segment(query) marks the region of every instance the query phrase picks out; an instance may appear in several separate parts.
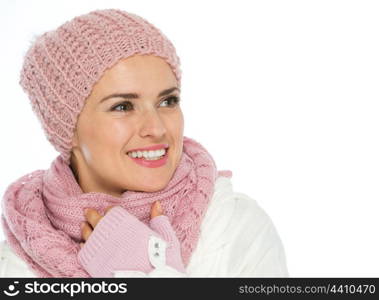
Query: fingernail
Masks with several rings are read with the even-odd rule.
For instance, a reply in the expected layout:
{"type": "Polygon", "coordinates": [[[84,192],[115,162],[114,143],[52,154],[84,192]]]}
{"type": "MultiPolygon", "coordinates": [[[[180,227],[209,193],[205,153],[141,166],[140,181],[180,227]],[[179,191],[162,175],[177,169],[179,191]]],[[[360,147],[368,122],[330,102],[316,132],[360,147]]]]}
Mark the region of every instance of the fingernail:
{"type": "Polygon", "coordinates": [[[85,222],[82,222],[81,225],[81,229],[83,229],[85,225],[85,222]]]}

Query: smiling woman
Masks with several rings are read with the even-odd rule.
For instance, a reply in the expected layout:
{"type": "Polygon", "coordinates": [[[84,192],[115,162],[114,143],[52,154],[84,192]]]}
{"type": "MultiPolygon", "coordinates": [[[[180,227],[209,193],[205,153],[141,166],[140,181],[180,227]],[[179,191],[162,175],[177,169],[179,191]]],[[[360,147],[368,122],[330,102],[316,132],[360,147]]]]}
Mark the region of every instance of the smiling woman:
{"type": "Polygon", "coordinates": [[[26,93],[49,141],[59,153],[48,170],[37,170],[20,178],[8,186],[3,199],[2,225],[7,239],[0,244],[0,274],[4,277],[190,277],[273,277],[288,276],[283,245],[270,218],[253,199],[244,194],[235,192],[231,183],[232,171],[218,171],[215,161],[203,145],[184,135],[184,118],[181,106],[181,78],[180,61],[172,44],[161,31],[139,16],[117,9],[98,10],[76,17],[57,28],[38,37],[25,56],[20,83],[26,93]]]}

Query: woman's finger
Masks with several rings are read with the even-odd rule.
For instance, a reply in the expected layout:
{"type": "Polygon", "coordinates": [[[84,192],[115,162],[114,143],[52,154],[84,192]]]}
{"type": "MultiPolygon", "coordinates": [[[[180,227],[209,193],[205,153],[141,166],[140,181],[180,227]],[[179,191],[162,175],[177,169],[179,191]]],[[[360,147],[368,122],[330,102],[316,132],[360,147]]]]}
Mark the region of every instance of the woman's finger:
{"type": "Polygon", "coordinates": [[[151,210],[151,219],[155,217],[163,214],[163,210],[162,209],[159,201],[157,201],[153,203],[151,210]]]}
{"type": "Polygon", "coordinates": [[[95,227],[102,217],[95,209],[91,208],[87,208],[85,211],[85,215],[86,219],[88,222],[92,227],[92,228],[96,228],[95,227]]]}
{"type": "Polygon", "coordinates": [[[92,233],[92,229],[90,225],[86,222],[82,223],[82,229],[81,227],[82,236],[85,241],[87,241],[91,233],[92,233]]]}

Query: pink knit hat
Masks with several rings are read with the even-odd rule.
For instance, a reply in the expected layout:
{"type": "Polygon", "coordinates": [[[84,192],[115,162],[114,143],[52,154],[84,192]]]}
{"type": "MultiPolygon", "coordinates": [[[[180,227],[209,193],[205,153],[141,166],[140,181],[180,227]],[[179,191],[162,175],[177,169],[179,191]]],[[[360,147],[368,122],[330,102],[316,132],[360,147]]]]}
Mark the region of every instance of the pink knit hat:
{"type": "Polygon", "coordinates": [[[41,123],[47,139],[62,156],[65,162],[69,163],[71,153],[73,136],[78,117],[94,85],[101,77],[106,70],[114,65],[121,59],[137,54],[152,54],[163,58],[171,67],[180,87],[181,77],[180,60],[173,45],[162,32],[140,16],[117,9],[106,9],[104,10],[96,10],[84,15],[80,15],[65,23],[56,29],[45,33],[38,37],[26,53],[20,76],[20,84],[29,97],[33,109],[41,123]]]}

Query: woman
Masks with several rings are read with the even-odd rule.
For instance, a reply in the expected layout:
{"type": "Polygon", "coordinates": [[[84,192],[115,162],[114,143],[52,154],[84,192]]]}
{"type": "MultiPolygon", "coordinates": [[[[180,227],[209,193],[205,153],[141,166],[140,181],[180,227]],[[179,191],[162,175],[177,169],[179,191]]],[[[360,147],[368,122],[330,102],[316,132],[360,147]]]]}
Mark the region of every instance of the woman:
{"type": "Polygon", "coordinates": [[[8,187],[3,198],[2,226],[7,239],[2,244],[0,274],[4,277],[189,277],[193,276],[232,277],[275,277],[288,276],[284,251],[281,241],[269,216],[248,196],[233,191],[230,171],[218,171],[212,157],[201,144],[183,135],[184,119],[180,104],[181,71],[179,58],[173,45],[161,31],[137,15],[116,9],[94,11],[77,17],[57,28],[38,37],[25,56],[20,83],[30,98],[33,110],[41,122],[47,138],[60,154],[47,170],[38,170],[22,177],[8,187]]]}

